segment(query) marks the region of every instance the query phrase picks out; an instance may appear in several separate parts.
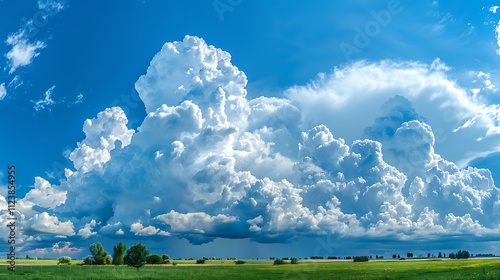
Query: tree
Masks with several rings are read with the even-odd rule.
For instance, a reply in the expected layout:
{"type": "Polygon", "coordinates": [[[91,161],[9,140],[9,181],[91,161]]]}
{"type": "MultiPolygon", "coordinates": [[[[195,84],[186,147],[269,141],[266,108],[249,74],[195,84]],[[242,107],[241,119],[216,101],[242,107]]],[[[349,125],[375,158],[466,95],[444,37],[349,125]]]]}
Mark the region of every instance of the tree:
{"type": "Polygon", "coordinates": [[[117,265],[123,265],[124,263],[124,257],[126,250],[126,246],[124,243],[120,242],[118,242],[113,248],[113,255],[112,264],[117,265]]]}
{"type": "Polygon", "coordinates": [[[430,258],[431,257],[431,253],[428,253],[427,257],[430,258]]]}
{"type": "Polygon", "coordinates": [[[450,253],[449,256],[450,259],[456,259],[456,257],[455,253],[450,253]]]}
{"type": "Polygon", "coordinates": [[[291,260],[291,264],[298,264],[298,259],[294,257],[292,257],[291,260]]]}
{"type": "Polygon", "coordinates": [[[468,251],[464,250],[465,251],[459,250],[456,255],[456,258],[459,259],[468,259],[470,257],[470,253],[468,251]]]}
{"type": "Polygon", "coordinates": [[[154,255],[149,255],[146,259],[146,263],[149,264],[162,264],[163,262],[163,261],[162,257],[156,254],[152,254],[154,255]]]}
{"type": "Polygon", "coordinates": [[[162,258],[163,263],[169,263],[170,258],[169,255],[165,254],[164,255],[163,253],[162,258]]]}
{"type": "Polygon", "coordinates": [[[394,253],[392,256],[393,259],[396,259],[397,257],[396,253],[395,255],[394,253]]]}
{"type": "Polygon", "coordinates": [[[407,258],[412,258],[413,257],[413,253],[407,253],[407,258]]]}
{"type": "Polygon", "coordinates": [[[110,264],[111,262],[111,258],[108,252],[105,251],[101,243],[97,242],[98,243],[94,243],[89,246],[89,249],[93,257],[93,264],[100,265],[110,264]]]}
{"type": "Polygon", "coordinates": [[[440,251],[438,254],[438,258],[442,258],[442,253],[440,251]]]}
{"type": "Polygon", "coordinates": [[[139,243],[134,245],[128,249],[124,258],[125,263],[129,266],[137,267],[137,271],[141,267],[146,263],[146,259],[149,254],[149,251],[144,244],[139,243]]]}

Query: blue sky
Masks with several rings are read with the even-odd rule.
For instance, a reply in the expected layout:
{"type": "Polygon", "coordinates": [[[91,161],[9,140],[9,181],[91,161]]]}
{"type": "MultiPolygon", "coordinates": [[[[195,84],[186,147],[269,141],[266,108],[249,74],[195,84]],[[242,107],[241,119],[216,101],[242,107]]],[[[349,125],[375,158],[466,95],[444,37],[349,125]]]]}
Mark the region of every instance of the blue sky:
{"type": "Polygon", "coordinates": [[[19,226],[18,249],[21,255],[86,257],[89,243],[101,241],[109,252],[119,240],[129,245],[142,241],[156,253],[168,253],[173,257],[200,257],[205,256],[267,258],[279,252],[285,256],[368,254],[421,253],[468,249],[473,253],[499,253],[500,193],[494,182],[499,181],[500,99],[497,92],[500,39],[500,12],[495,1],[459,3],[452,1],[366,1],[334,2],[217,0],[213,1],[127,1],[117,2],[56,0],[23,1],[1,0],[0,5],[0,105],[4,118],[0,140],[1,196],[7,195],[7,164],[16,164],[19,226]]]}

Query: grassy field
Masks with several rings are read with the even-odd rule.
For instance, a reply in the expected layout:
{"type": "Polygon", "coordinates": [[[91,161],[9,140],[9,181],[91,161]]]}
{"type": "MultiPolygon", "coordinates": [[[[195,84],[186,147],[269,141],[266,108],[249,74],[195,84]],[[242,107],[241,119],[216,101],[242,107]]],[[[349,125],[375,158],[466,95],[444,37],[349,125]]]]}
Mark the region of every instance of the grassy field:
{"type": "Polygon", "coordinates": [[[123,266],[83,266],[76,262],[71,265],[57,265],[57,261],[18,260],[16,264],[16,272],[9,272],[6,265],[0,272],[0,279],[49,279],[53,280],[66,279],[235,279],[239,280],[252,279],[294,279],[298,280],[313,279],[465,279],[500,279],[500,259],[475,259],[471,260],[417,260],[395,261],[372,261],[365,263],[356,263],[345,261],[302,261],[296,265],[272,265],[272,261],[256,261],[250,260],[242,265],[235,265],[233,261],[208,261],[203,265],[196,265],[194,261],[176,261],[178,265],[145,266],[138,271],[134,268],[123,266]]]}

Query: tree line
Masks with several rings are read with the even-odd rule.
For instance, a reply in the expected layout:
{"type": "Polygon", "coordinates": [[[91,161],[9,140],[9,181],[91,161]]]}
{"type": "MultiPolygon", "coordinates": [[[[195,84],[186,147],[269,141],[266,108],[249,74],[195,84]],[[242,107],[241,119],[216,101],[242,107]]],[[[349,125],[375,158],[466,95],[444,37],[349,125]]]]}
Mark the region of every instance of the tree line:
{"type": "Polygon", "coordinates": [[[113,247],[113,254],[112,256],[107,252],[104,249],[101,243],[97,242],[90,245],[89,250],[91,254],[83,259],[85,265],[126,265],[134,267],[138,269],[146,264],[162,264],[169,263],[170,257],[165,254],[161,256],[155,254],[151,254],[145,245],[139,243],[132,246],[128,249],[124,243],[120,242],[113,247]]]}
{"type": "MultiPolygon", "coordinates": [[[[132,245],[127,251],[127,247],[123,242],[118,242],[113,248],[113,254],[112,256],[107,252],[104,249],[101,243],[97,242],[90,245],[89,248],[91,255],[87,256],[82,260],[85,265],[126,265],[134,267],[138,269],[147,264],[166,264],[170,262],[170,257],[164,253],[161,257],[157,254],[151,254],[145,245],[140,243],[132,245]]],[[[472,255],[466,250],[460,250],[456,253],[452,252],[447,256],[451,259],[469,259],[472,255]]],[[[363,262],[373,258],[370,256],[362,256],[350,257],[350,256],[343,259],[352,259],[356,262],[363,262]]],[[[71,257],[64,256],[59,258],[59,264],[69,264],[71,261],[71,257]]],[[[284,264],[288,258],[279,259],[271,258],[271,260],[275,260],[274,264],[284,264]]],[[[392,259],[405,259],[398,254],[393,254],[392,259]]],[[[291,258],[291,264],[298,264],[298,258],[291,258]]],[[[321,256],[311,256],[310,260],[319,259],[325,259],[321,256]]],[[[197,260],[197,264],[202,264],[205,262],[205,258],[197,260]]],[[[446,258],[446,254],[439,253],[437,258],[446,258]]],[[[413,253],[408,253],[405,255],[409,258],[413,258],[413,253]]],[[[342,259],[339,257],[335,257],[329,256],[328,259],[342,259]]],[[[243,264],[245,261],[234,261],[238,264],[243,264]]],[[[383,256],[378,256],[377,254],[376,259],[383,259],[383,256]]],[[[428,253],[427,257],[430,258],[432,254],[428,253]]]]}

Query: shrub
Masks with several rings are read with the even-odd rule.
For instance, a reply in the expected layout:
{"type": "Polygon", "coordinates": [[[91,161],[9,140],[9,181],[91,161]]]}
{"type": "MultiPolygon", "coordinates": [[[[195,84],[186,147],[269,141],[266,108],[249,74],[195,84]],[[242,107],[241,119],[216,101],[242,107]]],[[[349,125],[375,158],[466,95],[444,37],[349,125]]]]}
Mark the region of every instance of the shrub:
{"type": "Polygon", "coordinates": [[[242,260],[237,260],[236,259],[235,264],[243,264],[246,262],[242,260]]]}
{"type": "Polygon", "coordinates": [[[173,261],[172,265],[175,266],[177,265],[177,262],[175,261],[173,261]]]}
{"type": "Polygon", "coordinates": [[[91,256],[87,256],[83,259],[83,263],[86,265],[91,265],[93,264],[93,260],[91,256]]]}
{"type": "Polygon", "coordinates": [[[151,255],[147,256],[146,261],[147,264],[162,264],[163,262],[163,261],[162,257],[156,254],[151,255]]]}
{"type": "Polygon", "coordinates": [[[61,256],[58,260],[58,264],[70,264],[72,259],[68,256],[61,256]]]}
{"type": "Polygon", "coordinates": [[[291,258],[291,264],[298,264],[298,259],[296,258],[291,258]]]}
{"type": "Polygon", "coordinates": [[[368,262],[369,260],[370,259],[366,256],[358,256],[354,257],[353,261],[356,262],[368,262]]]}
{"type": "Polygon", "coordinates": [[[276,265],[282,265],[286,263],[281,259],[277,258],[278,259],[275,259],[273,264],[276,265]]]}
{"type": "Polygon", "coordinates": [[[205,261],[207,260],[203,259],[198,259],[197,261],[196,259],[196,264],[205,264],[205,261]]]}

